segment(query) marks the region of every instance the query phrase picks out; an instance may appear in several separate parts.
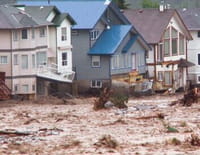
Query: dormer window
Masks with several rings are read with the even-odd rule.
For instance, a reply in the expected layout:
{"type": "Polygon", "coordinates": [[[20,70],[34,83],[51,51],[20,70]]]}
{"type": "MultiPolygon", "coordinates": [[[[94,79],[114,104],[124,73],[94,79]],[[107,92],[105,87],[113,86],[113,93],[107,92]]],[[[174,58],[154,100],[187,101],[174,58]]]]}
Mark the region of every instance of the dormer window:
{"type": "Polygon", "coordinates": [[[99,34],[99,30],[95,29],[95,30],[90,31],[90,36],[91,40],[96,40],[98,38],[99,34]]]}

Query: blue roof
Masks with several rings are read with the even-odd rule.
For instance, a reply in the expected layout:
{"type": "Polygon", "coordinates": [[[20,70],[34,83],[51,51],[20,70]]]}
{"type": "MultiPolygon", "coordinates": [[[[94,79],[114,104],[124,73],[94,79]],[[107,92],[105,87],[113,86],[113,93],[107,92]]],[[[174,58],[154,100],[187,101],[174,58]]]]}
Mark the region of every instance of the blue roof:
{"type": "Polygon", "coordinates": [[[69,13],[77,23],[77,25],[74,25],[73,29],[92,29],[100,18],[108,6],[108,5],[103,4],[105,3],[105,0],[50,0],[50,4],[48,4],[48,0],[17,0],[17,3],[20,4],[28,5],[33,6],[33,5],[37,6],[44,5],[44,6],[49,5],[53,5],[57,7],[62,13],[69,13]]]}
{"type": "Polygon", "coordinates": [[[100,36],[88,53],[88,54],[95,55],[110,55],[114,54],[117,49],[130,30],[131,30],[132,26],[130,25],[114,25],[116,26],[111,26],[111,28],[104,31],[100,36]]]}
{"type": "Polygon", "coordinates": [[[137,39],[138,37],[138,35],[134,35],[129,41],[123,49],[122,52],[123,53],[129,52],[128,51],[137,39]]]}

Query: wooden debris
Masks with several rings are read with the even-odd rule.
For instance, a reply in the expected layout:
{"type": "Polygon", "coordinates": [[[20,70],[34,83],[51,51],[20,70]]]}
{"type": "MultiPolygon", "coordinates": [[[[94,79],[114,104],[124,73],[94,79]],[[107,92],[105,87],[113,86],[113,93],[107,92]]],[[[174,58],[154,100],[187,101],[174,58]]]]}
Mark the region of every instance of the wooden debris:
{"type": "Polygon", "coordinates": [[[0,130],[0,135],[4,135],[17,136],[26,136],[32,134],[29,132],[24,132],[11,129],[6,129],[8,130],[0,130]]]}

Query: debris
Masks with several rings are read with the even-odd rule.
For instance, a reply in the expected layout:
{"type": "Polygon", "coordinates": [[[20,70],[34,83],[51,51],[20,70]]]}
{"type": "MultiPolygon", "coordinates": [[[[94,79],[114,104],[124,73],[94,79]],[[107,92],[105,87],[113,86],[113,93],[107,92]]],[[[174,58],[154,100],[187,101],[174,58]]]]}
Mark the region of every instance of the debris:
{"type": "Polygon", "coordinates": [[[193,146],[200,146],[200,136],[197,134],[191,134],[191,138],[190,136],[186,141],[187,141],[193,146]]]}
{"type": "Polygon", "coordinates": [[[176,128],[169,126],[167,126],[167,132],[172,133],[179,132],[176,128]]]}
{"type": "Polygon", "coordinates": [[[109,135],[104,135],[103,137],[102,135],[102,139],[101,137],[98,142],[93,145],[99,146],[103,146],[109,148],[116,148],[118,146],[118,142],[112,137],[109,135]]]}
{"type": "Polygon", "coordinates": [[[105,108],[110,108],[114,106],[114,105],[111,101],[107,101],[104,105],[105,108]]]}
{"type": "Polygon", "coordinates": [[[133,118],[136,119],[151,119],[155,118],[164,119],[165,115],[161,113],[156,114],[158,115],[146,116],[133,118]]]}
{"type": "Polygon", "coordinates": [[[28,132],[18,131],[14,129],[7,129],[5,130],[0,130],[0,135],[5,135],[18,136],[24,136],[32,134],[33,133],[28,132]]]}
{"type": "Polygon", "coordinates": [[[40,122],[36,119],[32,118],[33,119],[30,119],[23,123],[26,125],[29,124],[33,122],[35,122],[39,123],[40,122]]]}

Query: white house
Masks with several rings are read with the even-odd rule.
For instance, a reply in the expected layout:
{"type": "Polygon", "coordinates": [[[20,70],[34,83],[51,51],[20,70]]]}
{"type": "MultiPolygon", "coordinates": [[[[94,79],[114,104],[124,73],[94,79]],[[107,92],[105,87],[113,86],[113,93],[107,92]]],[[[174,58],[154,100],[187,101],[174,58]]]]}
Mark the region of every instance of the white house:
{"type": "Polygon", "coordinates": [[[180,9],[179,12],[185,23],[191,34],[193,38],[193,40],[190,40],[188,43],[188,60],[194,63],[195,65],[189,68],[188,71],[189,76],[189,80],[191,80],[192,84],[200,84],[200,10],[199,8],[195,8],[189,9],[183,8],[185,9],[180,9]]]}
{"type": "Polygon", "coordinates": [[[185,88],[187,79],[187,68],[192,64],[187,61],[187,46],[188,40],[191,40],[192,38],[187,28],[183,22],[179,14],[176,10],[170,9],[165,10],[153,9],[141,9],[139,10],[129,10],[125,11],[125,15],[136,28],[140,32],[144,38],[151,46],[152,50],[147,53],[147,57],[148,73],[150,78],[154,79],[154,89],[159,90],[166,89],[171,87],[172,88],[177,89],[182,87],[185,88]]]}

